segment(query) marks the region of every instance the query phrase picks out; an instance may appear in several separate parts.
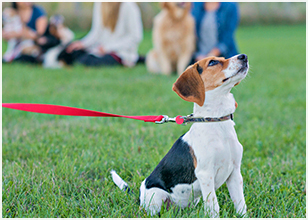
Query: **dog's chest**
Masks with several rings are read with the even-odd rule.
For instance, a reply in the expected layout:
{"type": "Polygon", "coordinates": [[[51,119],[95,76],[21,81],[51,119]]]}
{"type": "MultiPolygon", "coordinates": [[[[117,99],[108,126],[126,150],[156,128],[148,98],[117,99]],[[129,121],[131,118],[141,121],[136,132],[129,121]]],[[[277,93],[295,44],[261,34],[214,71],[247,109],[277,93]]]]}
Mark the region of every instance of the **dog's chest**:
{"type": "Polygon", "coordinates": [[[213,173],[213,178],[215,178],[215,188],[218,188],[224,183],[231,173],[234,167],[240,164],[241,157],[242,153],[242,147],[238,142],[234,127],[234,121],[225,121],[227,122],[211,123],[197,123],[193,124],[190,130],[186,134],[183,138],[192,148],[194,152],[197,159],[197,164],[196,173],[200,170],[213,173]]]}
{"type": "Polygon", "coordinates": [[[169,19],[165,18],[166,19],[161,19],[161,22],[159,26],[158,24],[159,33],[161,33],[160,38],[161,36],[161,42],[164,49],[169,56],[178,56],[182,52],[186,50],[189,45],[187,45],[187,38],[188,38],[195,33],[192,32],[193,29],[188,27],[188,23],[185,18],[181,21],[175,22],[169,19]]]}
{"type": "Polygon", "coordinates": [[[164,34],[164,38],[169,41],[172,42],[175,40],[179,40],[185,37],[185,31],[187,31],[184,24],[180,22],[165,21],[165,22],[161,24],[161,30],[164,34]]]}

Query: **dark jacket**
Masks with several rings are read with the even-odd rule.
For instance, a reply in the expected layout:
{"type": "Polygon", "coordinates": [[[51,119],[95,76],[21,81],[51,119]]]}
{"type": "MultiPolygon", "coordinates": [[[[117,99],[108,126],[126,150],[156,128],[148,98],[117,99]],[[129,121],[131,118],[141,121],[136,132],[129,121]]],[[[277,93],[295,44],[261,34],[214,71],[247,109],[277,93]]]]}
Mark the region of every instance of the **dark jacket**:
{"type": "MultiPolygon", "coordinates": [[[[236,44],[234,38],[235,31],[237,27],[239,22],[239,18],[238,5],[237,3],[227,2],[221,2],[219,8],[216,12],[216,18],[218,30],[218,42],[216,46],[221,52],[221,56],[226,57],[224,58],[229,58],[239,53],[238,52],[236,44]]],[[[192,9],[191,13],[195,19],[197,38],[197,42],[200,35],[200,28],[202,19],[207,12],[205,11],[204,6],[204,2],[196,2],[192,4],[192,9]]]]}

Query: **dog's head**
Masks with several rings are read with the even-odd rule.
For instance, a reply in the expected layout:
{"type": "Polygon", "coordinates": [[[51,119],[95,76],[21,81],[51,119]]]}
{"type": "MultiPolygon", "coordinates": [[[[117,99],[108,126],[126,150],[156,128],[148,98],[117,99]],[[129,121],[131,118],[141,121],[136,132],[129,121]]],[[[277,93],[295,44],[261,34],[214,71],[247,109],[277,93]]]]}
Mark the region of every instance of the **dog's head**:
{"type": "Polygon", "coordinates": [[[185,15],[189,13],[191,7],[191,3],[189,2],[162,2],[160,3],[162,8],[167,10],[171,16],[172,17],[175,19],[180,19],[185,16],[185,15]]]}
{"type": "Polygon", "coordinates": [[[50,34],[54,36],[58,39],[60,39],[59,28],[60,30],[63,26],[64,21],[64,17],[62,15],[56,14],[52,16],[51,16],[49,20],[49,30],[50,34]]]}
{"type": "Polygon", "coordinates": [[[187,68],[181,75],[173,85],[173,90],[183,99],[187,101],[196,103],[200,106],[203,106],[205,99],[206,92],[220,87],[226,89],[220,90],[229,92],[231,88],[240,83],[241,80],[245,78],[249,68],[247,56],[245,54],[241,54],[230,58],[226,59],[219,57],[208,57],[195,63],[187,68]]]}

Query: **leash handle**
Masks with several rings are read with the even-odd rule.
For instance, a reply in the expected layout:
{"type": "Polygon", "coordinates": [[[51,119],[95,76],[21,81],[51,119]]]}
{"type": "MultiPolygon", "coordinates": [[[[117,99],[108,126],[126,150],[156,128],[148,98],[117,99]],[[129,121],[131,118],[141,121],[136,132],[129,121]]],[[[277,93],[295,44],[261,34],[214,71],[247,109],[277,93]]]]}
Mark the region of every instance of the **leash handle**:
{"type": "Polygon", "coordinates": [[[145,122],[160,122],[164,117],[163,115],[155,116],[129,116],[119,115],[89,110],[79,108],[47,104],[39,104],[19,103],[2,103],[2,107],[18,110],[37,113],[48,114],[58,115],[71,116],[78,116],[99,117],[117,117],[128,118],[137,120],[141,120],[145,122]]]}

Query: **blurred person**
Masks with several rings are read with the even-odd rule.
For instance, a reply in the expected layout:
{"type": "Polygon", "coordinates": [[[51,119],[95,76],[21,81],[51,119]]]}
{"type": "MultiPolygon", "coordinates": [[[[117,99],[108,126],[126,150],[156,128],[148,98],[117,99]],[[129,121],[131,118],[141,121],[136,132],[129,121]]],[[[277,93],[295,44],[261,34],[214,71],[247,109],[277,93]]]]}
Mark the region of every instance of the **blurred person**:
{"type": "Polygon", "coordinates": [[[95,2],[93,6],[92,25],[90,32],[83,38],[70,44],[66,49],[62,51],[58,58],[61,61],[68,65],[71,65],[76,62],[89,66],[120,65],[131,67],[135,65],[139,57],[138,52],[138,48],[143,36],[142,23],[140,11],[136,3],[130,2],[95,2]]]}
{"type": "MultiPolygon", "coordinates": [[[[3,28],[3,33],[7,33],[12,32],[18,33],[22,31],[22,23],[20,18],[15,9],[8,7],[4,9],[2,14],[3,28]]],[[[13,39],[9,39],[7,43],[7,49],[3,56],[4,63],[5,62],[11,62],[17,54],[16,53],[15,48],[18,43],[18,42],[17,38],[11,38],[13,39]]]]}
{"type": "Polygon", "coordinates": [[[35,40],[37,40],[40,36],[44,34],[47,28],[48,20],[45,12],[43,8],[34,4],[30,2],[12,2],[12,9],[15,10],[16,14],[20,19],[22,24],[22,28],[18,31],[14,30],[8,30],[4,28],[2,31],[2,37],[9,42],[13,40],[14,41],[18,42],[15,47],[15,55],[9,59],[3,61],[8,62],[14,60],[24,61],[35,62],[35,57],[40,53],[40,48],[35,45],[35,40]],[[27,56],[21,56],[26,55],[27,56]]]}
{"type": "Polygon", "coordinates": [[[196,27],[197,41],[196,45],[197,49],[193,57],[192,63],[193,63],[202,59],[209,56],[221,56],[226,58],[226,59],[238,54],[237,46],[234,37],[235,31],[239,23],[239,19],[238,4],[230,2],[195,2],[193,4],[191,13],[195,19],[196,27]]]}

